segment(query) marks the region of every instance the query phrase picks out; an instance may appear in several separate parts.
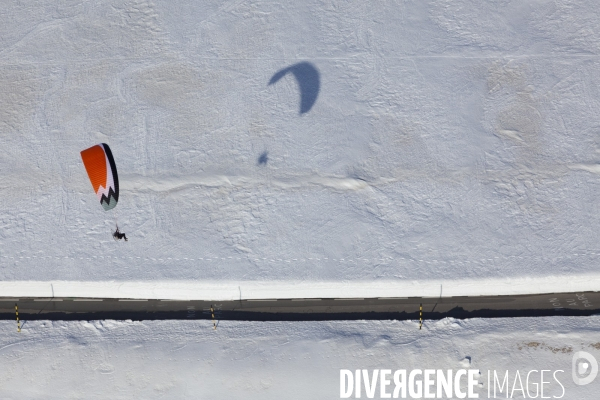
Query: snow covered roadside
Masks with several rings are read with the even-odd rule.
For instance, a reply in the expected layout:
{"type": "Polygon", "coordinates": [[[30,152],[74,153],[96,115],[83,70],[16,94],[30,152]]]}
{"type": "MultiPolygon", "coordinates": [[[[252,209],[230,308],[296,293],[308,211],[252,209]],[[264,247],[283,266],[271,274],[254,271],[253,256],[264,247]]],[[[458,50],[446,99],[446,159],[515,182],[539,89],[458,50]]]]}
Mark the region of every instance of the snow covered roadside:
{"type": "MultiPolygon", "coordinates": [[[[559,318],[472,320],[459,321],[450,319],[426,323],[421,332],[415,322],[376,321],[276,323],[251,323],[222,321],[215,332],[210,321],[117,322],[113,321],[69,322],[27,321],[19,335],[12,321],[0,321],[0,398],[8,400],[84,398],[89,399],[128,399],[132,398],[211,399],[235,398],[254,399],[336,399],[340,393],[340,370],[411,369],[475,369],[480,370],[478,398],[487,399],[487,374],[495,372],[502,377],[508,371],[511,390],[518,370],[525,386],[525,375],[532,370],[547,370],[544,397],[553,396],[560,398],[563,391],[551,375],[555,372],[564,389],[563,399],[597,399],[598,380],[586,386],[576,386],[571,379],[571,361],[576,352],[585,351],[600,359],[600,317],[559,318]]],[[[533,381],[541,381],[539,372],[530,375],[529,390],[534,394],[533,381]]],[[[512,397],[520,398],[519,384],[512,397]]],[[[505,394],[497,393],[496,398],[506,398],[505,394]]]]}
{"type": "Polygon", "coordinates": [[[0,281],[0,297],[73,297],[96,298],[131,298],[189,300],[228,300],[251,299],[306,298],[364,298],[387,297],[437,297],[536,294],[551,293],[568,293],[600,290],[600,275],[580,275],[566,278],[562,276],[552,276],[537,278],[516,278],[476,280],[408,281],[403,280],[366,282],[357,281],[337,282],[277,281],[249,281],[225,283],[212,281],[202,282],[180,281],[99,281],[53,281],[49,282],[33,281],[0,281]]]}

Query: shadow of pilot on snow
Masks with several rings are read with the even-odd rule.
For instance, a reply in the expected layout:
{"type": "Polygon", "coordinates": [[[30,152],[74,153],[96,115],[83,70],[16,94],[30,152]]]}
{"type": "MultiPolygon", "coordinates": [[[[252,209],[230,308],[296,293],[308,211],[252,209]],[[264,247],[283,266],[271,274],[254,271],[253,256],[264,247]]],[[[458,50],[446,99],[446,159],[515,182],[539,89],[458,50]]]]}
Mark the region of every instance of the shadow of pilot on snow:
{"type": "Polygon", "coordinates": [[[257,164],[260,165],[266,165],[269,159],[268,157],[268,153],[269,152],[265,151],[259,156],[257,164]]]}

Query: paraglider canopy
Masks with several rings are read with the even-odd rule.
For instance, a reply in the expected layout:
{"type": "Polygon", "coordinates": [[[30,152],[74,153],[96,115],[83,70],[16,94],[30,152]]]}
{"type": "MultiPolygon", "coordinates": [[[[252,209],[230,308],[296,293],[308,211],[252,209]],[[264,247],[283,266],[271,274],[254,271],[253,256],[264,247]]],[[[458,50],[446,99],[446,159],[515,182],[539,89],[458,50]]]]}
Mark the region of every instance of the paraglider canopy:
{"type": "Polygon", "coordinates": [[[110,210],[116,206],[119,198],[119,186],[116,165],[113,158],[111,150],[107,144],[102,143],[81,151],[81,156],[93,188],[102,206],[106,211],[110,210]]]}

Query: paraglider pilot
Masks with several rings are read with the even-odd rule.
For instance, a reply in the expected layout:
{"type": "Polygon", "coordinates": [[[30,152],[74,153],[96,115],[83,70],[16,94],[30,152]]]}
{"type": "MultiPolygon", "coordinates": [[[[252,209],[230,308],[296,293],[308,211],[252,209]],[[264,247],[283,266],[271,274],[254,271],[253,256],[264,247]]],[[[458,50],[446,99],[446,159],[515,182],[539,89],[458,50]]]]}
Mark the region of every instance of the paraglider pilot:
{"type": "Polygon", "coordinates": [[[119,240],[124,239],[125,241],[129,241],[128,240],[126,236],[125,233],[120,233],[119,228],[117,227],[115,232],[113,233],[113,237],[115,240],[119,240]]]}

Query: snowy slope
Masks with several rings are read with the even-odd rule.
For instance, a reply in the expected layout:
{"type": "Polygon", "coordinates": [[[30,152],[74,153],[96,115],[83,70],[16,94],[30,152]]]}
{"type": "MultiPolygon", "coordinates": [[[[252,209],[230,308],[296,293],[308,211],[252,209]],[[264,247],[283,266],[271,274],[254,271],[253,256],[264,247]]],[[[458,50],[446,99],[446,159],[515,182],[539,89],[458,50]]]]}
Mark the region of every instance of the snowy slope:
{"type": "Polygon", "coordinates": [[[600,174],[599,11],[596,2],[511,1],[484,3],[472,1],[379,2],[376,8],[367,2],[312,1],[289,3],[230,1],[128,1],[15,3],[3,8],[0,44],[0,280],[46,280],[95,281],[118,280],[302,281],[306,282],[484,279],[554,276],[597,274],[600,174]],[[104,212],[93,193],[78,152],[100,141],[111,145],[121,179],[121,198],[114,214],[104,212]],[[305,61],[318,70],[320,83],[317,99],[308,112],[300,113],[299,87],[291,74],[268,86],[277,71],[305,61]],[[114,242],[109,235],[116,218],[130,239],[127,243],[114,242]]]}
{"type": "MultiPolygon", "coordinates": [[[[340,394],[339,370],[407,369],[477,369],[481,372],[479,398],[487,400],[488,370],[502,378],[508,370],[511,389],[518,370],[524,383],[529,370],[538,370],[530,376],[529,393],[534,394],[534,382],[539,383],[541,369],[547,370],[544,397],[561,397],[563,391],[553,378],[553,371],[563,370],[555,375],[564,387],[564,399],[597,400],[598,380],[586,386],[576,386],[571,379],[571,364],[574,353],[583,350],[600,360],[599,317],[583,318],[528,318],[457,321],[451,319],[426,323],[420,332],[416,322],[371,321],[280,323],[221,322],[215,332],[210,321],[118,322],[112,321],[68,322],[33,321],[25,324],[21,333],[17,334],[15,323],[10,321],[0,322],[0,396],[4,399],[129,399],[133,398],[156,399],[336,399],[340,394]]],[[[512,398],[523,398],[517,390],[512,398]]],[[[498,392],[496,398],[507,398],[498,392]]]]}

